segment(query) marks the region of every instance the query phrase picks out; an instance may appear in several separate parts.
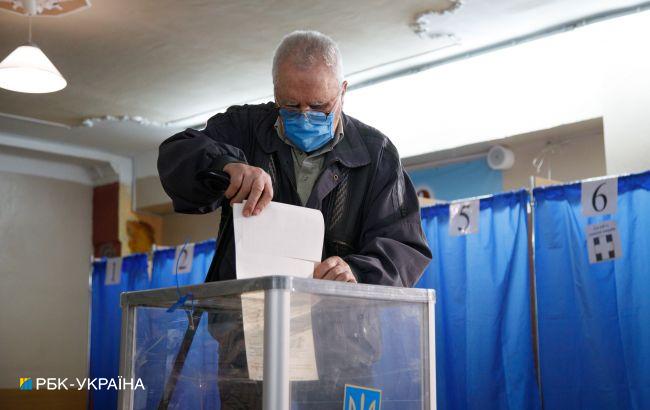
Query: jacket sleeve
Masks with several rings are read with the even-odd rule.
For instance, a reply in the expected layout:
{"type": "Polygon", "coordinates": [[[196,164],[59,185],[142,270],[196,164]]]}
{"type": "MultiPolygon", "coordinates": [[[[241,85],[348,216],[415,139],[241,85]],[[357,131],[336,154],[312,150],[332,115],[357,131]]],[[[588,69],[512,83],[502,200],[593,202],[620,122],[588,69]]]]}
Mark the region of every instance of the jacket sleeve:
{"type": "Polygon", "coordinates": [[[175,212],[198,214],[211,212],[220,206],[222,197],[212,191],[195,179],[198,172],[206,170],[222,170],[225,165],[232,162],[247,162],[246,154],[250,147],[252,138],[248,130],[245,110],[231,108],[226,113],[218,114],[211,118],[204,129],[200,131],[188,129],[169,138],[160,145],[157,165],[160,178],[163,188],[172,200],[175,212]]]}
{"type": "Polygon", "coordinates": [[[368,202],[362,215],[363,219],[358,247],[360,253],[348,255],[343,258],[349,265],[360,283],[410,287],[416,284],[432,257],[422,229],[418,199],[414,187],[401,165],[396,149],[388,142],[378,162],[376,172],[368,192],[368,202]]]}

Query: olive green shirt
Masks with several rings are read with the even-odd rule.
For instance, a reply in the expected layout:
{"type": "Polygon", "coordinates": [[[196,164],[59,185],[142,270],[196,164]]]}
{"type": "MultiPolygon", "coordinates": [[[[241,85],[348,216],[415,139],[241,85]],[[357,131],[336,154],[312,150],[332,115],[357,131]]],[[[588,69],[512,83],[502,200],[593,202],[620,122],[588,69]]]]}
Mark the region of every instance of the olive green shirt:
{"type": "Polygon", "coordinates": [[[319,149],[311,153],[306,153],[294,146],[292,142],[284,135],[282,124],[279,117],[274,124],[278,135],[281,140],[292,148],[292,154],[297,193],[301,199],[302,205],[306,205],[314,185],[324,167],[325,154],[330,151],[343,137],[343,129],[340,119],[335,132],[335,137],[325,145],[319,149]]]}

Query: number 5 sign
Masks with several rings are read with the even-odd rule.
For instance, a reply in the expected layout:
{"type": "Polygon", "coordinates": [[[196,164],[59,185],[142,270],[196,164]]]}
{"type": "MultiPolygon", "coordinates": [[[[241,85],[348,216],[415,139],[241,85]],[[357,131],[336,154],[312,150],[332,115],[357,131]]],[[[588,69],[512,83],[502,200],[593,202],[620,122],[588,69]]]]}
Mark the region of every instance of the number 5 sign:
{"type": "Polygon", "coordinates": [[[480,200],[472,200],[474,201],[454,203],[450,204],[449,209],[449,234],[452,236],[460,236],[477,233],[479,225],[480,200]]]}
{"type": "Polygon", "coordinates": [[[592,216],[612,214],[616,213],[617,209],[618,189],[618,178],[611,178],[611,179],[592,181],[586,181],[582,183],[581,190],[582,215],[586,216],[592,216]]]}

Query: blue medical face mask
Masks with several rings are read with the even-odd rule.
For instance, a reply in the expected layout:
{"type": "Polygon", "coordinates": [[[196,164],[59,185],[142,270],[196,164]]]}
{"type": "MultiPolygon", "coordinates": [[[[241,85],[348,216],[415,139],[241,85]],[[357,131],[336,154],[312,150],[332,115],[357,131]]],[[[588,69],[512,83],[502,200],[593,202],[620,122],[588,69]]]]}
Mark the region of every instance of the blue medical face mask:
{"type": "Polygon", "coordinates": [[[298,148],[304,152],[311,152],[320,148],[334,138],[335,126],[334,122],[336,105],[331,112],[327,114],[319,111],[309,111],[301,112],[284,108],[280,108],[279,112],[283,122],[285,136],[298,148]]]}

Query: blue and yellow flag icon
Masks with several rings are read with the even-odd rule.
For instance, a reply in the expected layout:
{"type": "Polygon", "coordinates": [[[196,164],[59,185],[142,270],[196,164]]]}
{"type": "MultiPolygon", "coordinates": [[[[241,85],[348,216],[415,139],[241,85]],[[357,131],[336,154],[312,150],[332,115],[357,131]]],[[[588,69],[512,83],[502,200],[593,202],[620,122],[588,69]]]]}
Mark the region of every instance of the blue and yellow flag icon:
{"type": "Polygon", "coordinates": [[[33,382],[31,378],[20,378],[19,382],[20,388],[20,390],[32,390],[33,388],[33,382]]]}

